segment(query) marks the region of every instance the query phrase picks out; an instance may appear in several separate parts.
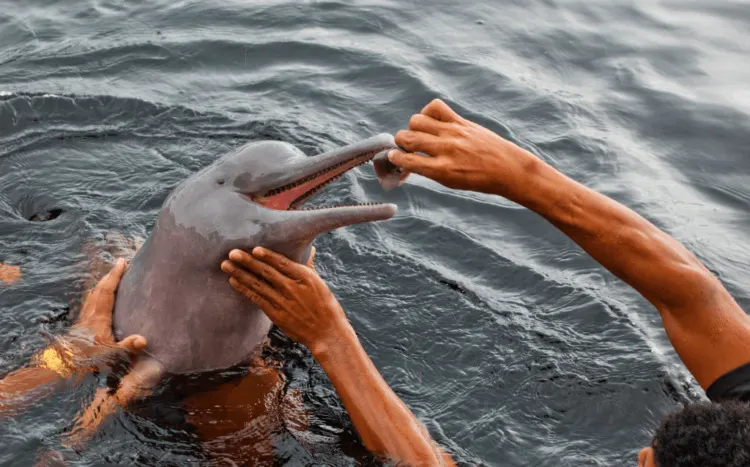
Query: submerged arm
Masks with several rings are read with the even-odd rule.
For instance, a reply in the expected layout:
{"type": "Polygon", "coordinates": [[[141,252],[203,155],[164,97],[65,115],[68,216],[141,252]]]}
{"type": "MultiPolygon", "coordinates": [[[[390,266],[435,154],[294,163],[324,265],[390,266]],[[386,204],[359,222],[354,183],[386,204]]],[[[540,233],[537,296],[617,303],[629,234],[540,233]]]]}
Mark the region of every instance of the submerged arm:
{"type": "Polygon", "coordinates": [[[237,250],[231,251],[230,260],[222,263],[222,269],[232,276],[230,284],[262,309],[276,325],[291,338],[307,346],[326,372],[335,388],[365,446],[374,453],[411,465],[453,465],[452,459],[437,448],[426,429],[386,383],[364,350],[338,302],[314,269],[294,263],[282,256],[264,249],[256,248],[251,255],[237,250]]]}
{"type": "Polygon", "coordinates": [[[403,169],[429,177],[449,187],[501,195],[538,213],[567,235],[607,269],[638,291],[658,309],[669,337],[676,351],[703,388],[707,388],[720,376],[750,361],[750,320],[715,276],[681,244],[627,207],[572,180],[531,154],[487,129],[460,116],[441,101],[435,100],[410,120],[410,130],[399,132],[395,142],[412,153],[397,151],[390,154],[391,161],[403,169]],[[432,157],[419,156],[415,152],[425,153],[432,157]]]}
{"type": "Polygon", "coordinates": [[[63,444],[69,447],[79,447],[94,435],[100,426],[104,423],[120,408],[126,408],[129,404],[147,396],[160,381],[164,373],[163,367],[154,359],[148,357],[137,359],[130,372],[121,379],[116,390],[113,391],[107,388],[99,388],[96,393],[94,399],[75,420],[75,424],[72,430],[63,440],[63,444]]]}
{"type": "Polygon", "coordinates": [[[59,384],[68,380],[53,370],[40,367],[31,367],[17,370],[7,375],[0,383],[0,417],[9,416],[26,409],[35,402],[53,392],[59,384]]]}
{"type": "Polygon", "coordinates": [[[74,325],[64,338],[58,340],[34,357],[31,366],[12,372],[0,381],[0,417],[7,416],[26,409],[37,400],[50,394],[65,382],[82,376],[101,365],[108,365],[118,358],[135,355],[145,348],[146,342],[143,337],[135,335],[116,343],[111,333],[111,321],[116,289],[127,265],[121,260],[97,285],[86,298],[79,317],[74,325]]]}

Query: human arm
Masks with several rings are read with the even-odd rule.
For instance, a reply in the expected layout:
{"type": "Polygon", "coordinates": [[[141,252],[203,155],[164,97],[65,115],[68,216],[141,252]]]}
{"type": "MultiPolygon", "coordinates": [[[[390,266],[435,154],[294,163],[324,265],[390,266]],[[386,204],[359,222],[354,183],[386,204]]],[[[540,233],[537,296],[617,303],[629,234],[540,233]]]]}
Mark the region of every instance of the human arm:
{"type": "Polygon", "coordinates": [[[0,417],[10,415],[26,408],[37,400],[49,394],[62,384],[68,381],[78,379],[102,365],[108,365],[123,356],[134,356],[145,348],[146,342],[144,338],[136,335],[130,336],[119,342],[115,342],[111,332],[111,322],[116,288],[126,268],[125,262],[121,261],[102,279],[86,298],[80,314],[76,322],[64,337],[53,341],[50,346],[34,356],[29,366],[12,372],[0,381],[0,417]]]}
{"type": "Polygon", "coordinates": [[[449,187],[500,195],[538,213],[567,235],[602,265],[636,290],[655,306],[660,313],[666,332],[679,356],[704,389],[709,387],[718,377],[750,361],[750,320],[717,278],[691,253],[676,240],[627,207],[570,179],[530,153],[477,124],[462,118],[441,101],[435,100],[411,119],[409,129],[396,134],[396,143],[410,153],[395,151],[389,155],[391,162],[405,170],[429,177],[449,187]]]}
{"type": "Polygon", "coordinates": [[[308,347],[329,377],[365,446],[373,452],[410,465],[454,465],[448,455],[440,452],[424,427],[387,384],[361,345],[342,308],[327,286],[311,267],[299,265],[278,254],[257,247],[251,254],[234,249],[230,254],[230,261],[222,262],[222,269],[231,276],[230,284],[263,310],[268,316],[286,335],[308,347]]]}

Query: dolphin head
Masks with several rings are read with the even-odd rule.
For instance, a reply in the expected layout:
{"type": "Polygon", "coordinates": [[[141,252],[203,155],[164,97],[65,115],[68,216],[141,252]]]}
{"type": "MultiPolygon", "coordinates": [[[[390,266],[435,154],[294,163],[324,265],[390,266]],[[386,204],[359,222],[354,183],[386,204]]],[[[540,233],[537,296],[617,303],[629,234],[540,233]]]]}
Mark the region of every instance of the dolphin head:
{"type": "Polygon", "coordinates": [[[153,230],[133,260],[118,288],[114,317],[114,332],[119,339],[131,334],[141,334],[149,340],[147,354],[169,372],[177,374],[228,368],[248,360],[264,341],[272,323],[260,309],[232,289],[219,265],[234,247],[248,251],[259,245],[279,252],[301,264],[309,259],[311,243],[318,234],[351,224],[389,219],[397,209],[390,203],[303,209],[302,205],[324,186],[347,171],[396,146],[391,135],[378,135],[370,139],[309,158],[291,144],[273,141],[253,142],[223,156],[207,167],[189,177],[172,192],[163,205],[153,230]]]}
{"type": "Polygon", "coordinates": [[[251,248],[259,245],[274,249],[296,261],[303,262],[309,257],[309,246],[316,235],[341,227],[357,223],[386,220],[396,213],[396,205],[372,203],[321,208],[304,208],[303,205],[326,185],[353,168],[372,160],[376,156],[396,147],[392,135],[381,134],[360,142],[310,157],[291,144],[277,141],[262,141],[249,143],[227,154],[208,167],[188,179],[174,191],[164,206],[175,222],[211,239],[204,245],[215,245],[224,256],[229,248],[251,248]]]}

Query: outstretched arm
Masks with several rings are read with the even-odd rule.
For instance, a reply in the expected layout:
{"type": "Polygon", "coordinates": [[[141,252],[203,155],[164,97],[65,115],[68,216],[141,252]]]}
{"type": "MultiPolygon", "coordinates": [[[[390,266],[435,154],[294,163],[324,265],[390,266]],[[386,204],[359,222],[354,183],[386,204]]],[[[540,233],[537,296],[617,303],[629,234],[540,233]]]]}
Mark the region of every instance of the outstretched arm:
{"type": "Polygon", "coordinates": [[[449,187],[501,195],[540,214],[567,235],[607,269],[634,288],[655,306],[660,313],[666,332],[679,356],[705,390],[720,376],[750,361],[750,320],[715,276],[679,242],[627,207],[572,180],[528,152],[484,128],[461,117],[441,101],[435,100],[411,119],[409,130],[397,133],[396,142],[411,153],[396,151],[388,155],[392,162],[404,170],[424,175],[449,187]],[[424,152],[428,157],[415,154],[424,152]]]}
{"type": "Polygon", "coordinates": [[[231,275],[230,284],[263,310],[275,324],[291,338],[307,346],[326,372],[335,388],[365,446],[373,452],[410,465],[454,465],[450,457],[439,450],[424,427],[409,409],[390,388],[364,350],[338,302],[326,285],[312,268],[297,264],[280,255],[257,247],[251,254],[236,250],[230,252],[230,261],[222,262],[222,269],[231,275]]]}
{"type": "Polygon", "coordinates": [[[126,268],[125,261],[120,261],[98,284],[90,293],[84,303],[78,320],[65,337],[57,340],[33,358],[30,366],[10,373],[0,381],[0,417],[12,415],[25,409],[36,401],[52,392],[62,384],[83,376],[90,371],[103,365],[107,365],[123,356],[134,356],[145,348],[146,342],[143,337],[134,335],[116,343],[111,333],[111,318],[116,288],[126,268]]]}

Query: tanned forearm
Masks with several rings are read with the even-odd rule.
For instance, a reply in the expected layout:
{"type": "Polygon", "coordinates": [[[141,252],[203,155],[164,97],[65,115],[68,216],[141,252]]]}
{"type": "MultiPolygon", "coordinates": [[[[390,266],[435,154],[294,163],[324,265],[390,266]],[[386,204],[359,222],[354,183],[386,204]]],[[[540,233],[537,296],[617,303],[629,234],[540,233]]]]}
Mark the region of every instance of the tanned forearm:
{"type": "Polygon", "coordinates": [[[362,347],[353,330],[348,327],[337,335],[337,341],[323,343],[312,349],[314,356],[326,372],[366,447],[373,452],[412,466],[455,465],[447,454],[443,454],[433,443],[425,428],[386,383],[362,347]]]}
{"type": "Polygon", "coordinates": [[[30,367],[17,370],[7,375],[4,379],[0,380],[0,418],[11,416],[25,409],[36,401],[48,395],[56,389],[59,384],[65,381],[57,372],[48,369],[37,367],[30,367]]]}
{"type": "Polygon", "coordinates": [[[698,259],[676,240],[627,207],[572,180],[538,159],[532,164],[523,180],[524,190],[515,190],[515,201],[540,214],[567,235],[608,270],[634,288],[655,306],[661,314],[666,331],[673,345],[688,368],[704,388],[724,373],[747,362],[750,354],[750,345],[747,341],[750,329],[747,317],[719,281],[698,259]]]}
{"type": "Polygon", "coordinates": [[[698,259],[676,240],[627,207],[570,179],[543,162],[539,161],[531,166],[525,184],[527,188],[514,200],[544,217],[568,236],[608,270],[631,286],[660,309],[678,310],[688,303],[693,304],[697,301],[709,303],[722,286],[718,281],[701,263],[698,259]]]}
{"type": "Polygon", "coordinates": [[[638,291],[659,310],[667,334],[680,357],[704,389],[720,376],[750,361],[750,319],[733,299],[717,278],[677,241],[628,208],[569,179],[527,151],[487,129],[462,117],[441,100],[435,99],[409,120],[409,129],[396,133],[395,141],[402,149],[389,152],[388,159],[403,172],[418,173],[451,188],[497,194],[523,205],[541,215],[567,235],[607,269],[638,291]]]}

